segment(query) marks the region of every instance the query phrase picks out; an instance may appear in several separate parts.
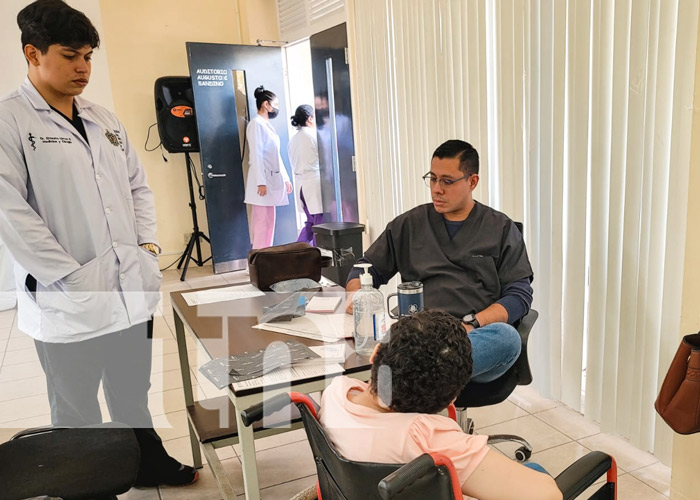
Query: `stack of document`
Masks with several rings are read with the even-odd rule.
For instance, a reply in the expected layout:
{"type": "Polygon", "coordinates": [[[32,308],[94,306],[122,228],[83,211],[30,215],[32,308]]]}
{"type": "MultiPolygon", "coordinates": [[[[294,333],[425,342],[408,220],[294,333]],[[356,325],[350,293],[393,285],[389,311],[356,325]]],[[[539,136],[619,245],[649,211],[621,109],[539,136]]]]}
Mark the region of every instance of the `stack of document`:
{"type": "Polygon", "coordinates": [[[189,306],[193,306],[219,302],[237,300],[256,297],[266,295],[252,284],[246,285],[235,285],[227,287],[214,288],[195,292],[182,293],[183,298],[189,306]]]}
{"type": "Polygon", "coordinates": [[[289,340],[285,342],[274,342],[265,349],[246,352],[224,358],[216,358],[202,365],[198,370],[220,389],[232,383],[235,388],[257,387],[269,384],[337,373],[342,373],[345,360],[345,343],[308,347],[295,340],[289,340]]]}
{"type": "Polygon", "coordinates": [[[295,318],[288,322],[280,323],[263,323],[253,326],[253,328],[265,330],[324,342],[331,343],[347,338],[351,338],[354,330],[353,316],[343,312],[338,314],[322,314],[308,313],[304,316],[295,318]]]}
{"type": "Polygon", "coordinates": [[[344,364],[346,359],[346,351],[347,345],[344,341],[333,344],[325,344],[321,346],[312,346],[308,348],[320,357],[307,358],[298,362],[305,365],[312,364],[326,364],[337,363],[344,364]]]}
{"type": "Polygon", "coordinates": [[[344,369],[342,365],[337,363],[325,364],[311,364],[301,363],[286,367],[279,368],[260,377],[231,384],[235,391],[259,387],[266,387],[279,386],[279,384],[288,384],[297,380],[303,380],[318,377],[326,377],[330,378],[343,373],[344,369]]]}
{"type": "Polygon", "coordinates": [[[334,313],[342,298],[338,296],[317,296],[312,297],[306,306],[306,312],[311,313],[334,313]]]}

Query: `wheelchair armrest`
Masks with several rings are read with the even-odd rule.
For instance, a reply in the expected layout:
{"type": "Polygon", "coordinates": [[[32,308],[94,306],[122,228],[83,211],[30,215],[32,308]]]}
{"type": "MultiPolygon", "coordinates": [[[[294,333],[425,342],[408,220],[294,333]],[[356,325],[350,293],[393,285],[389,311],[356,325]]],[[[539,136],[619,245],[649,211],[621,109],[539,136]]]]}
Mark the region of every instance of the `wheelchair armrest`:
{"type": "Polygon", "coordinates": [[[299,404],[304,404],[308,407],[311,414],[318,419],[318,404],[311,398],[305,394],[294,392],[278,394],[246,409],[241,412],[241,417],[244,425],[248,427],[265,416],[269,416],[281,410],[292,403],[299,404]]]}
{"type": "Polygon", "coordinates": [[[617,477],[617,469],[615,461],[611,456],[599,451],[592,451],[575,462],[554,479],[558,487],[563,494],[563,500],[574,499],[579,495],[587,488],[596,482],[603,474],[608,473],[608,483],[616,483],[617,477]]]}
{"type": "Polygon", "coordinates": [[[381,480],[378,485],[378,490],[380,495],[383,500],[389,500],[408,488],[418,479],[422,477],[431,471],[436,467],[443,466],[447,468],[451,479],[453,495],[455,499],[462,499],[461,486],[457,477],[452,461],[447,457],[439,453],[425,453],[404,465],[381,480]]]}
{"type": "Polygon", "coordinates": [[[433,459],[429,454],[425,453],[406,464],[380,481],[378,487],[380,495],[384,500],[392,498],[412,484],[417,478],[422,476],[431,470],[435,465],[433,459]]]}
{"type": "Polygon", "coordinates": [[[286,407],[292,402],[289,393],[281,393],[245,409],[241,413],[241,417],[245,426],[249,426],[263,418],[263,416],[272,414],[286,407]]]}

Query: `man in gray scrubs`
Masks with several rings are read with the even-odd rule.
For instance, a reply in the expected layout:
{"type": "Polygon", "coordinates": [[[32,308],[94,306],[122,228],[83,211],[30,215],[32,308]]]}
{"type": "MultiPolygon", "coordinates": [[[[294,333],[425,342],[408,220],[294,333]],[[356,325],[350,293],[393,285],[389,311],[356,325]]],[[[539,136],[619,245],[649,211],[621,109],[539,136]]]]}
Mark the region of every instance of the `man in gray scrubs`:
{"type": "MultiPolygon", "coordinates": [[[[462,320],[472,342],[474,363],[472,380],[483,382],[494,380],[506,372],[519,356],[521,345],[519,334],[512,325],[529,312],[532,300],[532,271],[521,232],[507,216],[474,200],[472,194],[479,181],[479,159],[477,151],[467,142],[451,139],[438,147],[433,154],[430,171],[423,177],[431,191],[432,203],[421,205],[395,218],[358,261],[372,264],[371,271],[375,287],[385,284],[398,272],[403,281],[421,281],[424,286],[424,302],[426,308],[442,309],[462,320]]],[[[360,289],[359,271],[356,267],[347,279],[346,290],[351,292],[360,289]]]]}
{"type": "Polygon", "coordinates": [[[46,379],[53,425],[76,427],[99,423],[102,419],[97,393],[101,384],[112,419],[133,427],[142,452],[137,484],[143,486],[190,484],[197,479],[198,472],[169,456],[154,428],[147,404],[150,382],[153,315],[158,302],[161,277],[158,266],[154,197],[146,182],[145,171],[115,114],[80,97],[89,82],[93,49],[99,46],[99,35],[87,17],[60,0],[38,0],[21,10],[17,19],[29,72],[21,88],[0,100],[0,237],[15,260],[19,329],[33,338],[46,379]]]}

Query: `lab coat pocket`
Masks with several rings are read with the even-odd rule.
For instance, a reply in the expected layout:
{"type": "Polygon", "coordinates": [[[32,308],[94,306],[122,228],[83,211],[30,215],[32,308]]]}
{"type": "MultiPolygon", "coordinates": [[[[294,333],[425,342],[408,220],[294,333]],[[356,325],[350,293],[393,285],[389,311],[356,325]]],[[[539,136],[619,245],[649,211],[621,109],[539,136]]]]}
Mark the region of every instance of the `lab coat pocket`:
{"type": "Polygon", "coordinates": [[[139,246],[139,258],[141,269],[141,274],[143,282],[143,289],[146,299],[147,306],[150,312],[154,311],[160,299],[160,289],[162,278],[162,274],[159,268],[159,259],[151,252],[139,246]]]}
{"type": "Polygon", "coordinates": [[[46,325],[45,329],[66,334],[93,332],[107,327],[113,320],[114,302],[119,300],[118,292],[107,290],[105,279],[101,263],[106,254],[102,254],[88,262],[69,275],[49,286],[45,287],[39,284],[37,292],[37,303],[42,313],[42,322],[46,325]]]}
{"type": "Polygon", "coordinates": [[[282,175],[280,171],[274,172],[265,168],[266,185],[269,190],[276,191],[280,191],[283,187],[283,180],[282,175]]]}

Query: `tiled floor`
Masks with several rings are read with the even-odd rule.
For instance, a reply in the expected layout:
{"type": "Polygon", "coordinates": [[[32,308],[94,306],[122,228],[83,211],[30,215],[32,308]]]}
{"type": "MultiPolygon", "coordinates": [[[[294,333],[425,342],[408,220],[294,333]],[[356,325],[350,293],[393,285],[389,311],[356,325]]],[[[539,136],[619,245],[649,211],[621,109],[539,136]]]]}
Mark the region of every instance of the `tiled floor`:
{"type": "MultiPolygon", "coordinates": [[[[615,456],[619,469],[619,499],[660,500],[668,498],[671,472],[652,455],[637,449],[621,438],[600,432],[597,425],[558,403],[544,398],[528,387],[519,387],[507,402],[492,407],[470,410],[469,415],[475,419],[477,432],[481,434],[507,433],[521,435],[530,441],[535,450],[532,460],[540,463],[553,474],[557,474],[573,461],[593,449],[603,450],[615,456]]],[[[191,463],[191,458],[169,292],[177,290],[231,283],[247,280],[247,274],[240,272],[212,276],[211,267],[189,269],[187,282],[179,282],[179,273],[174,270],[164,271],[163,298],[154,328],[157,341],[154,347],[150,405],[156,426],[170,453],[182,462],[191,463]]],[[[17,329],[15,311],[0,312],[0,442],[4,442],[18,430],[50,423],[45,381],[31,340],[17,329]]],[[[257,457],[262,498],[266,500],[285,499],[315,483],[315,466],[302,429],[256,441],[257,457]]],[[[209,469],[205,466],[200,473],[200,480],[190,487],[133,489],[119,498],[132,500],[219,499],[217,487],[209,469]]],[[[217,450],[238,497],[243,498],[242,472],[237,445],[217,450]]],[[[196,364],[207,360],[189,338],[188,343],[195,392],[203,398],[223,394],[197,372],[196,364]]],[[[497,445],[501,451],[512,452],[516,445],[497,445]]],[[[102,395],[103,415],[108,416],[102,395]]]]}

